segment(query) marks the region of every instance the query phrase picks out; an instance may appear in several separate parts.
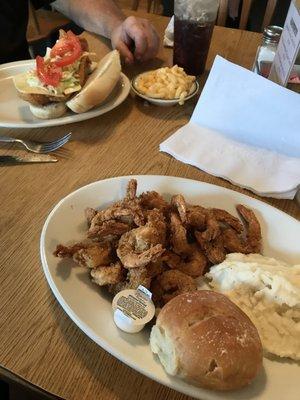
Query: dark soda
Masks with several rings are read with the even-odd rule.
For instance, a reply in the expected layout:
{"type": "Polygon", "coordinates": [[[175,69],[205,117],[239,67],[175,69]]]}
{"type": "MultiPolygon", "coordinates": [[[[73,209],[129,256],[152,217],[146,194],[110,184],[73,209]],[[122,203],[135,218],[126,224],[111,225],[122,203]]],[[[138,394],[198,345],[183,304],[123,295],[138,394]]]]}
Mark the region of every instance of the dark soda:
{"type": "Polygon", "coordinates": [[[187,74],[197,76],[203,73],[204,71],[212,34],[214,26],[214,22],[201,23],[196,21],[186,20],[182,20],[175,16],[174,25],[174,44],[173,63],[183,68],[187,74]]]}

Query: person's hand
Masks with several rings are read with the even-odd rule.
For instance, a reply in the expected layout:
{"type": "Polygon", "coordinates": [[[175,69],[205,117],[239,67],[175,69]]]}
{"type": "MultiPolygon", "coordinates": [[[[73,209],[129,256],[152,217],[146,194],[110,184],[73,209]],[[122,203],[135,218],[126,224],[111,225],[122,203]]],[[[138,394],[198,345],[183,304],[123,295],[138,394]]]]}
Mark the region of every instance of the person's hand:
{"type": "Polygon", "coordinates": [[[131,16],[126,19],[112,31],[111,38],[112,47],[118,50],[123,58],[124,58],[126,63],[131,64],[133,63],[135,59],[139,61],[146,61],[152,58],[154,58],[158,51],[159,45],[159,36],[150,22],[146,19],[131,16]]]}

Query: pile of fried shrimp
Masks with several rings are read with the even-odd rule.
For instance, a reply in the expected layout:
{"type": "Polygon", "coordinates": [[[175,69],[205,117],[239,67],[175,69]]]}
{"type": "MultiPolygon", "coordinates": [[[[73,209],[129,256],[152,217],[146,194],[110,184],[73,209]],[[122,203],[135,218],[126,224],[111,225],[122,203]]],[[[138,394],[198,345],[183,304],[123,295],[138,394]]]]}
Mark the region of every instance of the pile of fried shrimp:
{"type": "Polygon", "coordinates": [[[111,294],[115,294],[124,289],[135,289],[141,284],[153,293],[153,300],[156,306],[160,307],[179,294],[197,290],[196,279],[208,271],[210,266],[223,262],[227,253],[259,253],[261,249],[261,232],[260,225],[252,210],[242,205],[236,207],[242,221],[224,210],[215,208],[205,208],[200,205],[188,205],[182,194],[174,195],[168,203],[157,191],[148,191],[137,196],[137,180],[131,179],[128,184],[125,198],[100,211],[90,208],[85,209],[87,224],[87,239],[71,246],[58,245],[53,255],[63,258],[73,258],[75,264],[88,269],[93,282],[100,286],[105,286],[111,294]]]}

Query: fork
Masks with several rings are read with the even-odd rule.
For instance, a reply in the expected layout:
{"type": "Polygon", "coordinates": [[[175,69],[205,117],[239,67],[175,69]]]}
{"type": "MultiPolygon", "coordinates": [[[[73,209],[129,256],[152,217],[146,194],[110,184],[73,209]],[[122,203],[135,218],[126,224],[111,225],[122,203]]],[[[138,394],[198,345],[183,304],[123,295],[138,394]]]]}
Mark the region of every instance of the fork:
{"type": "Polygon", "coordinates": [[[23,140],[15,138],[10,137],[0,136],[0,142],[9,143],[21,143],[27,150],[32,152],[41,154],[42,153],[47,153],[52,152],[56,150],[68,142],[71,137],[71,133],[68,133],[68,134],[60,138],[50,142],[40,142],[27,140],[23,140]]]}

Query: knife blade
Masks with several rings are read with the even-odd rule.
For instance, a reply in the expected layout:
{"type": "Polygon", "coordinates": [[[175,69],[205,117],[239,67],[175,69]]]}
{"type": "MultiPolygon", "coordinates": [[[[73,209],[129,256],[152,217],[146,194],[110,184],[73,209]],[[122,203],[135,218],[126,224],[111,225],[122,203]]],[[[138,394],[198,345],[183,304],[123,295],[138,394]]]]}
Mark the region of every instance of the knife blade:
{"type": "Polygon", "coordinates": [[[42,163],[47,162],[47,163],[51,162],[51,163],[59,161],[56,158],[50,155],[42,154],[29,154],[21,157],[19,156],[4,155],[0,156],[0,164],[3,165],[3,164],[8,165],[13,165],[27,163],[42,163]]]}

